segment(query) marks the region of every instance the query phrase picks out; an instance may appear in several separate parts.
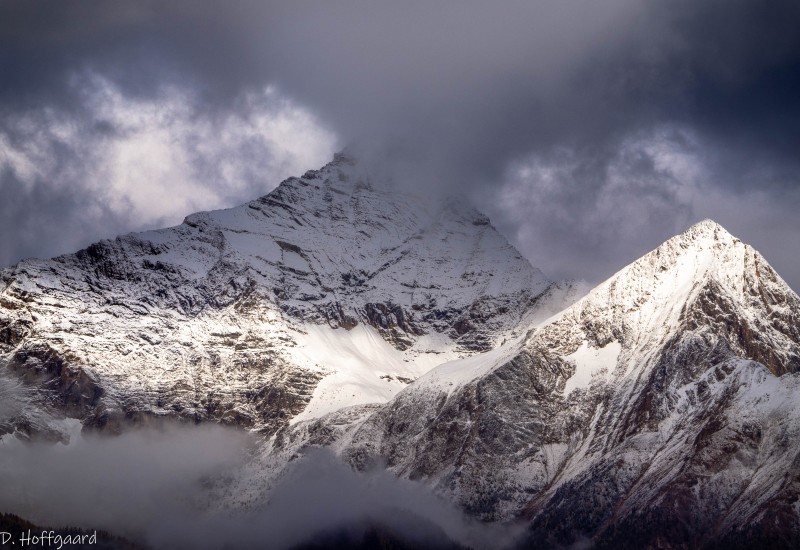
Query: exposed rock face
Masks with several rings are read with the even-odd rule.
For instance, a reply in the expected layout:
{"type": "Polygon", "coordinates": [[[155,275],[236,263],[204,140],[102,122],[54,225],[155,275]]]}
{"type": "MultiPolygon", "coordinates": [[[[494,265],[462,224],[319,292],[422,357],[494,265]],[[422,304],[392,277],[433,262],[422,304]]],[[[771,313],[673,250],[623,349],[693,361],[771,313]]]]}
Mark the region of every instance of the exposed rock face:
{"type": "Polygon", "coordinates": [[[781,547],[797,544],[800,533],[800,373],[800,300],[757,252],[708,220],[697,225],[627,267],[560,314],[532,328],[525,335],[490,352],[440,366],[416,381],[387,404],[343,427],[340,415],[296,426],[281,434],[268,453],[285,457],[308,444],[328,444],[359,469],[381,460],[400,476],[423,480],[476,516],[489,520],[525,519],[531,526],[524,546],[547,548],[592,542],[600,547],[676,547],[771,542],[781,547]],[[316,432],[335,436],[327,443],[311,436],[316,432]]]}
{"type": "MultiPolygon", "coordinates": [[[[86,419],[86,426],[115,431],[128,422],[143,422],[166,415],[197,421],[209,419],[272,433],[302,411],[308,418],[345,404],[387,399],[438,362],[487,349],[508,332],[524,324],[560,292],[514,250],[480,213],[465,205],[454,203],[434,204],[390,190],[388,182],[375,182],[351,159],[341,155],[324,168],[284,182],[266,196],[234,209],[194,214],[174,228],[122,236],[52,260],[28,260],[0,272],[0,372],[43,390],[35,398],[55,414],[86,419]],[[326,363],[333,341],[348,347],[351,361],[343,365],[326,363]],[[376,369],[370,360],[369,350],[393,354],[394,360],[376,369]],[[319,382],[336,377],[318,390],[319,382]]],[[[19,417],[11,423],[30,431],[47,430],[45,421],[19,417]]]]}

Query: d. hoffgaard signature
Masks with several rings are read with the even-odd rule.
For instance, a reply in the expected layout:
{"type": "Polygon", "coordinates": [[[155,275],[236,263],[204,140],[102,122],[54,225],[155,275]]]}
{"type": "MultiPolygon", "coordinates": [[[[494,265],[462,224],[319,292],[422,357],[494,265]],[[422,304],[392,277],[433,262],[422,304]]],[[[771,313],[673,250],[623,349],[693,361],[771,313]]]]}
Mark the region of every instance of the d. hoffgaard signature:
{"type": "Polygon", "coordinates": [[[59,550],[63,548],[67,548],[72,545],[91,545],[96,544],[97,538],[97,532],[95,531],[91,534],[73,534],[61,535],[54,531],[49,531],[33,532],[31,529],[21,532],[17,539],[11,532],[0,532],[0,546],[7,547],[15,546],[24,547],[35,547],[52,548],[59,550]]]}

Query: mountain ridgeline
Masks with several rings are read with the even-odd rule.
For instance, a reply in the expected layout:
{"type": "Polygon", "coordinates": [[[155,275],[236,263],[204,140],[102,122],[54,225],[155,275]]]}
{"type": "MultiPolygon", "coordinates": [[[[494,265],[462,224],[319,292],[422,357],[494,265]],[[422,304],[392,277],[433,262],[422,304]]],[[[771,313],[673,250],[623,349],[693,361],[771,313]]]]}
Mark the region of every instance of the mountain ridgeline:
{"type": "Polygon", "coordinates": [[[548,548],[584,545],[601,548],[800,547],[800,300],[759,253],[710,220],[702,221],[626,267],[581,297],[573,284],[552,282],[523,258],[478,211],[459,201],[430,202],[398,191],[369,174],[354,159],[339,154],[328,166],[285,181],[268,195],[237,208],[190,215],[179,227],[122,236],[52,260],[27,260],[0,272],[0,385],[0,433],[31,439],[64,440],[63,418],[79,419],[86,430],[115,433],[165,418],[228,424],[264,434],[263,443],[249,465],[227,479],[223,509],[268,496],[273,481],[309,447],[326,447],[359,472],[381,463],[398,477],[419,481],[481,521],[525,523],[521,547],[548,548]]]}

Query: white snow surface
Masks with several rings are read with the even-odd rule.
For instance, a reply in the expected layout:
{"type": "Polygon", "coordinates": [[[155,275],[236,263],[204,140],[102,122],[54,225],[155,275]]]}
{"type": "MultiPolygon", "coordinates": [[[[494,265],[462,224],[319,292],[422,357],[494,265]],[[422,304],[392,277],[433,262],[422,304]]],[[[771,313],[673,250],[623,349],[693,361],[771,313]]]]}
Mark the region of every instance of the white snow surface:
{"type": "Polygon", "coordinates": [[[599,349],[594,347],[585,341],[576,351],[563,357],[575,364],[576,370],[574,375],[568,379],[564,391],[566,395],[574,390],[588,388],[594,378],[601,377],[605,379],[608,372],[616,366],[621,349],[619,342],[612,342],[599,349]]]}
{"type": "Polygon", "coordinates": [[[439,334],[427,335],[419,339],[411,350],[400,351],[383,339],[373,327],[361,324],[350,330],[341,328],[333,329],[324,325],[307,325],[304,333],[295,337],[296,345],[291,352],[294,363],[329,374],[315,387],[311,401],[303,412],[292,419],[292,423],[320,417],[348,406],[387,402],[403,389],[406,385],[448,358],[458,357],[453,344],[447,337],[439,334]]]}

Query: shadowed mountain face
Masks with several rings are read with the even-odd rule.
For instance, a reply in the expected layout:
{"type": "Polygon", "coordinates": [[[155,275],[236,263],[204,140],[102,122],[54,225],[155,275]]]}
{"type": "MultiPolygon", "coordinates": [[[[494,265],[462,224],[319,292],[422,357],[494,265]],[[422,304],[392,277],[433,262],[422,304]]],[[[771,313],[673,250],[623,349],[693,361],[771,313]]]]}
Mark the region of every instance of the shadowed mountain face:
{"type": "Polygon", "coordinates": [[[329,166],[286,181],[267,196],[235,209],[192,215],[176,228],[124,236],[48,261],[30,260],[0,273],[0,354],[3,432],[33,437],[61,437],[58,418],[79,418],[86,428],[113,431],[167,417],[232,424],[271,436],[248,465],[226,479],[222,509],[269,497],[271,484],[309,447],[328,447],[358,471],[383,463],[399,477],[420,481],[474,517],[486,521],[522,521],[528,526],[523,545],[544,548],[588,544],[605,547],[797,546],[800,537],[800,300],[759,254],[712,221],[700,222],[625,268],[575,302],[573,287],[549,282],[514,250],[480,213],[458,202],[433,202],[391,191],[391,182],[376,181],[353,160],[340,155],[329,166]]]}

